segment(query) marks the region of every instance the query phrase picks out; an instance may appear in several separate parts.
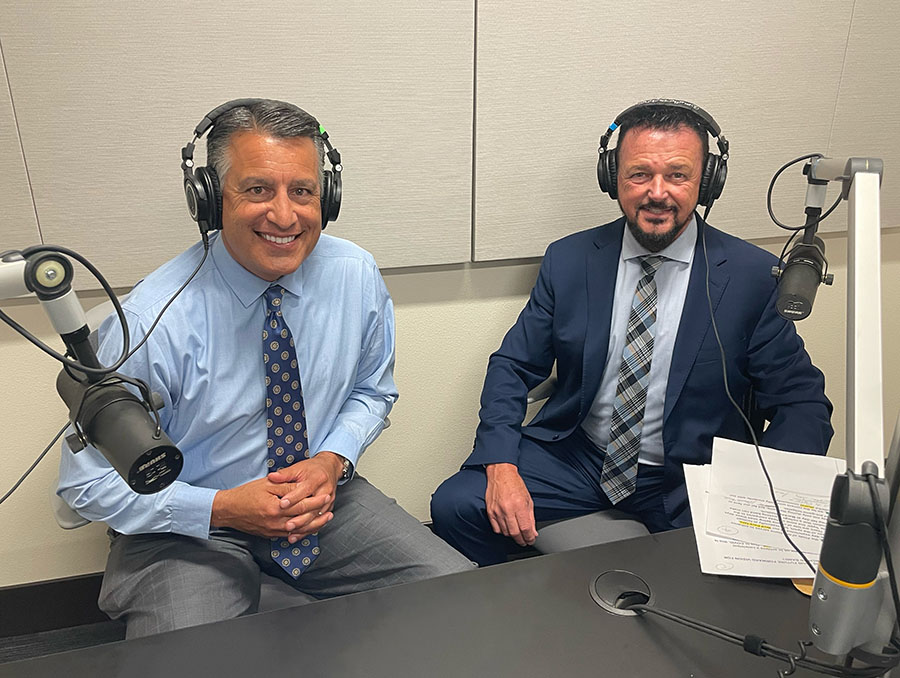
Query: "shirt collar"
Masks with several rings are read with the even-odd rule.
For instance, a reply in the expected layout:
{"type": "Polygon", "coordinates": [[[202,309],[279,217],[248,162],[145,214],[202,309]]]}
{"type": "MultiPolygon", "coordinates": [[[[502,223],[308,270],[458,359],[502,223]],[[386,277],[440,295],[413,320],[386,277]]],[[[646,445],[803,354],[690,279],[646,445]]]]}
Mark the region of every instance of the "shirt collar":
{"type": "Polygon", "coordinates": [[[233,258],[225,246],[221,233],[216,233],[211,238],[211,255],[216,267],[227,284],[237,298],[247,308],[261,297],[270,285],[277,283],[296,296],[301,296],[302,288],[302,266],[293,272],[280,278],[273,282],[263,280],[246,269],[233,258]]]}
{"type": "Polygon", "coordinates": [[[652,253],[637,242],[626,224],[624,231],[622,250],[622,257],[623,261],[654,254],[662,255],[668,259],[690,264],[696,243],[697,231],[697,221],[695,213],[690,222],[678,238],[667,247],[656,253],[652,253]]]}

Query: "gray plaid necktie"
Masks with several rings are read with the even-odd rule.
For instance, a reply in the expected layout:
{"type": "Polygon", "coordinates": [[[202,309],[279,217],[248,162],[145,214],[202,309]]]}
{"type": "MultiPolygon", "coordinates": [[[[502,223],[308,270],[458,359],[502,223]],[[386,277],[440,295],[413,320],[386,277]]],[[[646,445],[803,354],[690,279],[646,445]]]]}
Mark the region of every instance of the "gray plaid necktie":
{"type": "MultiPolygon", "coordinates": [[[[281,286],[273,285],[266,290],[267,315],[263,333],[264,359],[266,368],[267,444],[268,455],[267,466],[270,471],[279,470],[309,456],[304,404],[293,338],[282,316],[281,308],[284,290],[281,286]]],[[[318,539],[315,533],[292,545],[287,539],[275,538],[271,540],[271,557],[290,575],[296,579],[307,569],[319,553],[318,539]]]]}
{"type": "Polygon", "coordinates": [[[654,276],[665,258],[657,254],[641,257],[642,276],[636,287],[628,322],[622,361],[619,371],[608,443],[601,473],[601,485],[609,500],[614,504],[631,495],[636,487],[638,459],[654,341],[657,301],[657,289],[654,276]]]}

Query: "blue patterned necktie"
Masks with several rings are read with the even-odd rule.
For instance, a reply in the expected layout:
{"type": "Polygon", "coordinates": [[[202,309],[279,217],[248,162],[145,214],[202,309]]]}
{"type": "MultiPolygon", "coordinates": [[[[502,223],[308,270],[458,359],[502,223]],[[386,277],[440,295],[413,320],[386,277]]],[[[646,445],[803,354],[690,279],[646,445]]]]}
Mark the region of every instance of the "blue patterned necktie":
{"type": "Polygon", "coordinates": [[[665,258],[657,254],[641,257],[642,276],[637,284],[628,321],[623,358],[619,371],[613,413],[611,418],[610,437],[603,464],[600,484],[613,505],[635,492],[641,437],[654,341],[657,304],[657,289],[654,276],[665,258]]]}
{"type": "MultiPolygon", "coordinates": [[[[267,307],[266,322],[262,332],[264,350],[263,355],[266,369],[267,445],[267,466],[270,471],[277,471],[309,456],[304,404],[293,338],[282,316],[281,308],[284,289],[274,284],[265,291],[267,307]]],[[[296,579],[307,569],[319,553],[318,539],[315,533],[292,545],[287,539],[275,538],[271,539],[271,557],[290,575],[296,579]]]]}

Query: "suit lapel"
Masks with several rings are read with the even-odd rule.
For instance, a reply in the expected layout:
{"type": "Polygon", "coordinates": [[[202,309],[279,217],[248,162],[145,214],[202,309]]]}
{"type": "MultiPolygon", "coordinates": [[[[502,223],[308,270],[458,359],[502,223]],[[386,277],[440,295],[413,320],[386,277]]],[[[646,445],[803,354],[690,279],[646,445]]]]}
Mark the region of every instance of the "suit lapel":
{"type": "Polygon", "coordinates": [[[597,230],[592,247],[587,248],[584,255],[586,260],[585,268],[587,299],[587,319],[583,361],[583,372],[580,417],[584,415],[590,407],[599,387],[607,357],[613,300],[624,229],[624,217],[597,230]]]}
{"type": "Polygon", "coordinates": [[[720,234],[714,229],[705,224],[698,215],[697,220],[699,226],[688,288],[674,348],[667,386],[664,413],[664,425],[678,399],[705,337],[711,330],[709,303],[706,292],[706,264],[703,247],[703,235],[705,231],[709,268],[709,289],[714,313],[717,308],[729,280],[729,275],[723,265],[727,260],[720,234]]]}

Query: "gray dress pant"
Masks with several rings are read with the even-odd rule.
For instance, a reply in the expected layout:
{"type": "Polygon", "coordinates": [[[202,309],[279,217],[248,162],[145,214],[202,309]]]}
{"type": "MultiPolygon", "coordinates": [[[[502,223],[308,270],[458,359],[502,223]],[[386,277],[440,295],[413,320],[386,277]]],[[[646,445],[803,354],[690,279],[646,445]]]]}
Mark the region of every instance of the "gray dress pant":
{"type": "Polygon", "coordinates": [[[99,600],[100,608],[114,619],[124,620],[128,639],[254,613],[259,605],[261,572],[279,578],[301,593],[293,604],[419,580],[470,569],[475,566],[359,475],[337,489],[333,519],[319,531],[320,555],[296,581],[271,559],[270,539],[227,529],[213,529],[208,540],[167,533],[127,535],[111,532],[110,551],[99,600]]]}

